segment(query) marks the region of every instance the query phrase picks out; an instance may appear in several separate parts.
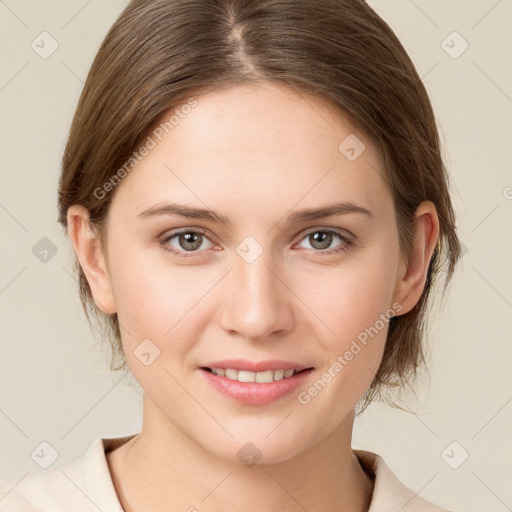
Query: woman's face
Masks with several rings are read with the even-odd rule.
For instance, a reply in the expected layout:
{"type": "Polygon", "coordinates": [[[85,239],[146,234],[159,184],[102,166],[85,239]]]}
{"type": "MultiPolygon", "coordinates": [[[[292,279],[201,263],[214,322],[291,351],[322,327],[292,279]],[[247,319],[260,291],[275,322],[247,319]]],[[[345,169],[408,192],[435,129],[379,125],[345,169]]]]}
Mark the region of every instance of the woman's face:
{"type": "MultiPolygon", "coordinates": [[[[351,432],[353,409],[374,378],[383,353],[390,315],[402,308],[398,284],[403,275],[393,203],[377,153],[369,140],[319,99],[299,95],[284,86],[259,83],[197,96],[195,107],[180,110],[179,120],[152,135],[155,145],[118,186],[111,208],[108,226],[108,266],[113,300],[107,307],[118,313],[127,362],[145,393],[145,423],[162,432],[182,435],[218,457],[238,462],[247,452],[262,463],[286,460],[341,431],[351,432]],[[171,204],[205,213],[186,216],[171,213],[171,204]],[[329,208],[344,204],[335,215],[299,214],[329,208]],[[288,378],[276,369],[307,370],[288,378]],[[232,369],[217,376],[205,368],[232,369]],[[237,378],[262,382],[238,382],[237,378]]],[[[161,119],[168,122],[172,112],[161,119]]]]}

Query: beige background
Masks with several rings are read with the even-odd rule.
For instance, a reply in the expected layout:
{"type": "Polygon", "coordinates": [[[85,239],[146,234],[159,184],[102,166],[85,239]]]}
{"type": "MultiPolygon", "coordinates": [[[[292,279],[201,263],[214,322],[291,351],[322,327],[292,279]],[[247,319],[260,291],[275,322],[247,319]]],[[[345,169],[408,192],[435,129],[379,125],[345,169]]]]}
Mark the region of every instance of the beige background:
{"type": "MultiPolygon", "coordinates": [[[[419,385],[417,399],[409,398],[404,404],[421,413],[417,416],[375,404],[356,423],[353,446],[379,452],[404,483],[426,498],[463,512],[512,510],[512,428],[512,391],[510,365],[512,358],[512,274],[509,267],[512,260],[512,70],[512,0],[371,0],[371,5],[392,26],[410,54],[430,93],[446,149],[446,160],[454,182],[454,199],[459,217],[461,237],[468,251],[456,276],[448,302],[432,321],[430,381],[419,385]],[[470,46],[457,59],[447,54],[462,50],[463,40],[451,33],[456,30],[470,46]],[[460,464],[466,451],[470,456],[456,470],[451,467],[460,464]]],[[[141,394],[136,383],[121,374],[110,374],[105,348],[90,333],[78,299],[76,284],[71,275],[72,250],[57,224],[56,191],[60,160],[69,124],[87,72],[102,38],[127,1],[122,0],[48,0],[44,1],[0,0],[0,128],[1,162],[0,215],[1,236],[0,299],[2,342],[0,365],[0,480],[41,469],[31,454],[45,440],[59,453],[54,466],[82,455],[94,438],[129,434],[141,429],[141,394]],[[44,60],[30,45],[45,30],[59,43],[56,51],[44,60]],[[45,236],[58,250],[45,264],[31,250],[45,236]]]]}

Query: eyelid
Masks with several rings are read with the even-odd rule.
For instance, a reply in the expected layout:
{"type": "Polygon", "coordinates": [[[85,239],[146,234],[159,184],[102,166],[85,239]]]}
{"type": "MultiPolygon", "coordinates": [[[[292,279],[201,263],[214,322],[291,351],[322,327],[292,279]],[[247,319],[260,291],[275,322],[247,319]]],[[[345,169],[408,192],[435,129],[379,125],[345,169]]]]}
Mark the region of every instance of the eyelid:
{"type": "MultiPolygon", "coordinates": [[[[348,230],[335,227],[331,226],[316,226],[305,230],[300,232],[301,237],[300,240],[309,234],[321,231],[331,231],[344,237],[348,239],[354,238],[354,235],[348,230]]],[[[169,230],[165,231],[162,235],[158,236],[158,239],[162,239],[169,238],[182,233],[191,232],[197,232],[202,234],[210,239],[209,231],[199,227],[191,226],[190,227],[176,228],[178,230],[169,230]]]]}
{"type": "MultiPolygon", "coordinates": [[[[208,241],[214,245],[217,245],[211,239],[210,234],[209,236],[208,231],[202,228],[191,226],[192,227],[178,228],[175,230],[168,230],[158,237],[158,240],[162,246],[166,245],[168,242],[181,234],[186,233],[198,233],[203,235],[208,241]]],[[[199,254],[205,251],[192,251],[187,253],[186,251],[179,251],[175,249],[166,249],[171,252],[178,253],[183,253],[192,255],[199,254]]]]}
{"type": "Polygon", "coordinates": [[[305,237],[313,233],[320,232],[332,232],[343,238],[343,239],[352,241],[354,239],[354,235],[348,231],[344,229],[327,226],[322,226],[320,227],[315,227],[307,230],[301,233],[300,241],[305,237]]]}
{"type": "MultiPolygon", "coordinates": [[[[292,245],[295,245],[299,243],[312,233],[325,232],[336,234],[341,239],[344,244],[351,245],[354,241],[354,235],[348,231],[343,229],[329,226],[316,226],[305,230],[300,233],[300,238],[292,245]]],[[[217,245],[210,238],[207,229],[191,226],[190,227],[178,228],[175,230],[168,230],[157,238],[162,246],[166,246],[169,241],[181,234],[190,232],[202,234],[208,241],[214,245],[217,245]]],[[[206,251],[206,249],[198,251],[189,251],[177,250],[173,248],[164,247],[164,250],[175,254],[188,255],[187,257],[198,255],[206,251]]],[[[336,252],[336,248],[322,251],[314,251],[320,254],[325,253],[336,252]]]]}
{"type": "Polygon", "coordinates": [[[312,233],[331,233],[340,240],[341,243],[332,248],[321,250],[310,249],[306,248],[305,250],[314,254],[324,257],[334,256],[345,252],[351,247],[355,245],[355,237],[351,233],[339,228],[325,226],[319,227],[312,228],[301,233],[301,237],[294,245],[298,245],[308,238],[312,233]]]}

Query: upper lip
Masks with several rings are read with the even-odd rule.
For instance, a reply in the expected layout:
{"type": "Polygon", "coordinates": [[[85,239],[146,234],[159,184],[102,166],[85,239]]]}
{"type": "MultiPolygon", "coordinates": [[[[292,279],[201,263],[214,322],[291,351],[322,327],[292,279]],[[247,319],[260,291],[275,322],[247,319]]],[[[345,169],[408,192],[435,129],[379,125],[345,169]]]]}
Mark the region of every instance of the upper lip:
{"type": "Polygon", "coordinates": [[[239,359],[230,359],[228,360],[223,360],[206,363],[201,367],[211,368],[209,369],[216,368],[225,369],[229,368],[239,370],[258,372],[262,372],[270,370],[293,369],[299,371],[310,368],[312,367],[291,361],[277,360],[254,361],[239,359]]]}

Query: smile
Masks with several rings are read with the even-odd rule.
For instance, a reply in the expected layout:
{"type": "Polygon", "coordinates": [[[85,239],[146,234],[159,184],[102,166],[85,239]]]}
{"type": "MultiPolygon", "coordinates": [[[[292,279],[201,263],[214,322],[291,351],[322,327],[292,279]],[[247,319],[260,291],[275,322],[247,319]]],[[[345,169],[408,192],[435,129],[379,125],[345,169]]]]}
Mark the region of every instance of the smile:
{"type": "Polygon", "coordinates": [[[241,382],[269,383],[280,380],[289,378],[302,370],[292,369],[286,369],[270,370],[259,372],[244,370],[239,370],[231,368],[208,368],[207,370],[216,375],[225,377],[228,379],[241,382]]]}
{"type": "Polygon", "coordinates": [[[202,366],[198,368],[209,386],[229,399],[247,405],[266,405],[290,395],[306,382],[314,368],[287,361],[268,361],[252,362],[241,360],[226,360],[208,363],[208,366],[202,366]]]}

